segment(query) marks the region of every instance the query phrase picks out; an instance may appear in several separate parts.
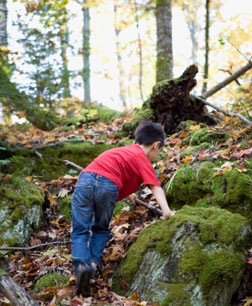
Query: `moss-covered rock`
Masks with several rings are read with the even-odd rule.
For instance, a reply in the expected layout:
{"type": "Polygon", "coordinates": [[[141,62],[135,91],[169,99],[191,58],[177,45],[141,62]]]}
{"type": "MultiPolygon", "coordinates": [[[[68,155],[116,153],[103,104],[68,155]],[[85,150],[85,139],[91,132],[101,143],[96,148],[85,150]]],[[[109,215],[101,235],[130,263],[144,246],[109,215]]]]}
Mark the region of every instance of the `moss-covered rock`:
{"type": "Polygon", "coordinates": [[[68,282],[69,278],[69,277],[64,276],[55,272],[53,273],[47,274],[39,278],[36,282],[34,287],[34,291],[39,291],[46,287],[52,287],[57,286],[59,287],[64,285],[68,282]]]}
{"type": "Polygon", "coordinates": [[[252,222],[252,180],[250,174],[239,172],[235,167],[229,171],[224,171],[217,175],[215,175],[222,165],[221,161],[215,163],[209,162],[204,162],[181,166],[176,172],[173,178],[166,184],[166,195],[171,206],[173,207],[180,208],[184,205],[204,206],[206,207],[212,205],[228,209],[232,212],[241,214],[248,218],[252,222]]]}
{"type": "Polygon", "coordinates": [[[0,245],[4,244],[9,246],[18,245],[23,245],[29,237],[33,230],[39,227],[42,210],[42,205],[44,201],[44,192],[37,186],[25,180],[25,179],[9,175],[0,180],[0,225],[1,223],[0,232],[0,245]]]}
{"type": "Polygon", "coordinates": [[[114,290],[121,294],[130,294],[136,290],[144,300],[164,305],[184,305],[203,306],[228,305],[235,291],[239,285],[244,268],[246,250],[251,243],[252,232],[247,220],[241,216],[216,207],[206,208],[198,208],[185,206],[170,219],[165,221],[159,221],[147,227],[140,235],[137,240],[130,248],[126,256],[122,261],[113,280],[114,290]],[[123,278],[129,286],[121,288],[120,283],[123,278]]]}

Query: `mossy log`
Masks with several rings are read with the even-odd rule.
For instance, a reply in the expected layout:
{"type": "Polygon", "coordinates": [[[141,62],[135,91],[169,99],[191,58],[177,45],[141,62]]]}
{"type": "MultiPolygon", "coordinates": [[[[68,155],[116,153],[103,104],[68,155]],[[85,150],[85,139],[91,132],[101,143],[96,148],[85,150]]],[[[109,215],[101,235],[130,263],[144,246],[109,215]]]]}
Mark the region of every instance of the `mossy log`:
{"type": "Polygon", "coordinates": [[[180,77],[163,81],[156,84],[153,89],[150,99],[150,106],[154,111],[154,121],[163,125],[166,133],[170,134],[173,133],[181,121],[192,120],[198,122],[202,122],[208,124],[212,124],[216,121],[208,115],[205,104],[202,101],[190,96],[190,92],[196,85],[195,75],[197,74],[198,68],[194,65],[190,65],[183,73],[180,77]]]}
{"type": "Polygon", "coordinates": [[[13,281],[11,277],[6,274],[0,273],[0,291],[4,296],[8,298],[13,306],[39,306],[39,303],[32,298],[26,291],[15,282],[13,281]]]}

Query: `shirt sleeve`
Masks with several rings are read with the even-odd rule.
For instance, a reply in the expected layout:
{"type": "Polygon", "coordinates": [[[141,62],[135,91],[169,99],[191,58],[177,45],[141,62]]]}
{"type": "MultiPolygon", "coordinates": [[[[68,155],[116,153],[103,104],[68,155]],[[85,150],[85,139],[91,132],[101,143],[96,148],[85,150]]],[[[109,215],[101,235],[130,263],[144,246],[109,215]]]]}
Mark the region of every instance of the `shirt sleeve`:
{"type": "Polygon", "coordinates": [[[152,185],[160,187],[160,185],[157,178],[152,165],[151,163],[150,163],[143,166],[140,171],[143,182],[146,185],[152,185]]]}

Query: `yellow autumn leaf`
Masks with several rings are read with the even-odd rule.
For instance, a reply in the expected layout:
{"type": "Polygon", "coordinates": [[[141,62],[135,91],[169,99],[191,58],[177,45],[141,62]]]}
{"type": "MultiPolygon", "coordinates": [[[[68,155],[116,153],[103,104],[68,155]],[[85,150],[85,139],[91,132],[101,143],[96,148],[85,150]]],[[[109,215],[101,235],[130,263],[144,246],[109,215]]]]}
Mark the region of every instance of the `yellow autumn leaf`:
{"type": "Polygon", "coordinates": [[[193,155],[190,155],[186,157],[181,160],[182,162],[186,164],[194,160],[194,159],[193,155]]]}
{"type": "Polygon", "coordinates": [[[200,125],[201,124],[197,125],[193,125],[188,128],[193,131],[195,130],[199,130],[201,128],[200,125]]]}
{"type": "Polygon", "coordinates": [[[41,95],[39,98],[39,102],[42,103],[44,99],[41,95]]]}
{"type": "Polygon", "coordinates": [[[223,173],[223,171],[221,169],[220,171],[216,171],[213,175],[213,177],[217,176],[218,175],[222,175],[223,173]]]}
{"type": "Polygon", "coordinates": [[[59,223],[55,220],[50,221],[51,224],[59,226],[59,223]]]}
{"type": "Polygon", "coordinates": [[[229,116],[225,116],[225,124],[229,124],[231,121],[231,117],[229,116]]]}
{"type": "Polygon", "coordinates": [[[23,111],[19,111],[17,114],[17,115],[19,118],[24,117],[25,117],[25,112],[23,111]]]}
{"type": "Polygon", "coordinates": [[[188,132],[184,131],[177,137],[181,139],[184,138],[188,136],[188,132]]]}
{"type": "Polygon", "coordinates": [[[232,166],[226,166],[228,167],[223,167],[222,170],[223,174],[224,173],[228,172],[232,170],[232,166]]]}

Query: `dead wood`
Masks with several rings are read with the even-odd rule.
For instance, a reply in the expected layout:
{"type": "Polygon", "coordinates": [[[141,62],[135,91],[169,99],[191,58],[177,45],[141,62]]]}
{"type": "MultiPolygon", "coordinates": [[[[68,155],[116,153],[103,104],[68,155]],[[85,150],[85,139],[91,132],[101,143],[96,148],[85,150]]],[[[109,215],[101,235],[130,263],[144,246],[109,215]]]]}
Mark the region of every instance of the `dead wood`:
{"type": "Polygon", "coordinates": [[[232,117],[236,117],[248,124],[251,125],[252,125],[252,121],[249,120],[243,116],[239,114],[231,112],[229,112],[217,106],[216,106],[202,98],[192,95],[191,96],[195,98],[195,100],[202,102],[206,105],[207,105],[222,113],[227,116],[232,117]]]}
{"type": "Polygon", "coordinates": [[[246,65],[239,69],[229,77],[224,80],[204,93],[203,96],[205,99],[211,96],[216,93],[216,92],[220,90],[230,83],[235,80],[246,72],[250,69],[252,68],[252,63],[250,60],[246,65]]]}
{"type": "Polygon", "coordinates": [[[252,68],[252,62],[250,62],[238,70],[229,77],[206,92],[203,98],[190,94],[190,91],[195,87],[196,83],[195,77],[199,69],[194,65],[189,66],[179,78],[165,80],[157,84],[153,87],[153,91],[150,98],[150,106],[154,111],[154,116],[153,121],[157,122],[163,125],[164,129],[167,134],[171,134],[175,132],[177,127],[181,121],[192,120],[198,122],[202,122],[211,125],[216,123],[216,119],[206,110],[206,104],[228,116],[239,118],[248,124],[252,122],[241,115],[225,111],[222,109],[213,105],[205,100],[208,96],[209,97],[236,79],[247,71],[252,68]]]}
{"type": "Polygon", "coordinates": [[[13,281],[11,277],[6,274],[0,273],[0,291],[4,296],[8,298],[13,306],[39,306],[39,303],[32,298],[27,292],[14,281],[13,281]]]}
{"type": "Polygon", "coordinates": [[[0,251],[30,251],[38,248],[42,248],[53,245],[58,245],[69,244],[72,242],[70,241],[55,241],[53,242],[45,243],[32,246],[28,247],[0,247],[0,251]]]}
{"type": "Polygon", "coordinates": [[[144,202],[137,198],[135,198],[136,205],[137,203],[138,205],[146,207],[148,209],[156,215],[158,216],[162,216],[162,212],[160,208],[159,210],[159,208],[152,205],[148,203],[144,202]]]}
{"type": "Polygon", "coordinates": [[[190,65],[184,72],[180,77],[175,79],[165,80],[161,82],[156,84],[153,89],[150,99],[150,106],[154,111],[154,121],[159,123],[164,126],[165,133],[172,134],[181,121],[190,120],[200,122],[204,122],[208,124],[214,124],[215,120],[211,118],[207,118],[205,115],[206,111],[205,104],[199,101],[195,102],[195,100],[190,97],[190,91],[195,87],[196,83],[195,77],[199,69],[194,65],[190,65]]]}

